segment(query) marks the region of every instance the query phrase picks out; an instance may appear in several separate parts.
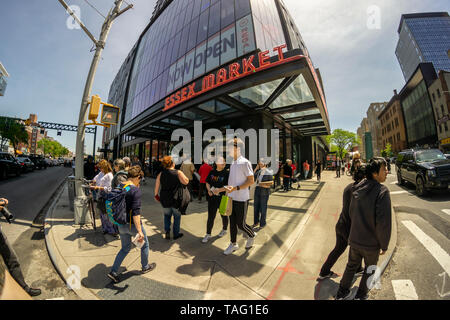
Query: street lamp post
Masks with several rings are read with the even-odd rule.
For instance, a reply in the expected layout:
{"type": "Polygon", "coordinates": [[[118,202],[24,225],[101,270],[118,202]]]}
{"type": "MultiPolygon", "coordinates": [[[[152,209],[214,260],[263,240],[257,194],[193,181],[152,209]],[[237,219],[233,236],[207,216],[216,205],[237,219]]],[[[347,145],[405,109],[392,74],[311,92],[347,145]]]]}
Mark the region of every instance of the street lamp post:
{"type": "MultiPolygon", "coordinates": [[[[96,47],[95,53],[91,65],[86,82],[80,109],[77,134],[76,147],[75,170],[75,191],[76,197],[75,202],[84,202],[86,198],[83,191],[82,186],[84,175],[83,169],[84,153],[83,147],[85,142],[85,120],[87,115],[89,98],[90,97],[93,83],[98,64],[113,22],[116,18],[132,7],[132,5],[127,6],[124,10],[119,10],[124,0],[116,0],[115,3],[114,9],[110,10],[103,24],[101,31],[99,40],[96,40],[95,38],[72,11],[63,0],[58,0],[74,19],[78,22],[81,27],[91,39],[96,47]]],[[[89,215],[84,215],[80,216],[75,213],[75,224],[79,225],[91,223],[89,215]]]]}

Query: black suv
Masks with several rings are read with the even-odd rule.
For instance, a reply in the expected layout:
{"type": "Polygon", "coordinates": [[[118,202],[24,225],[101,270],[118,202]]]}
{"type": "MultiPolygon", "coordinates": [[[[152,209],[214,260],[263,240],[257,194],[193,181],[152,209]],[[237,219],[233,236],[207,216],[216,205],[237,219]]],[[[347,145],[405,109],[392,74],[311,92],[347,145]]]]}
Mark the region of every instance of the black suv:
{"type": "Polygon", "coordinates": [[[440,150],[436,149],[419,149],[415,150],[408,150],[400,152],[396,162],[398,184],[403,185],[405,181],[412,183],[416,186],[416,191],[419,196],[423,196],[433,189],[439,189],[443,190],[448,189],[450,182],[450,162],[440,150]]]}
{"type": "Polygon", "coordinates": [[[48,165],[43,156],[35,154],[31,154],[33,155],[29,155],[29,159],[34,163],[36,168],[39,169],[46,169],[48,165]]]}
{"type": "Polygon", "coordinates": [[[0,179],[6,179],[9,175],[13,174],[19,177],[22,171],[22,167],[16,159],[15,157],[8,153],[2,152],[0,152],[0,179]]]}

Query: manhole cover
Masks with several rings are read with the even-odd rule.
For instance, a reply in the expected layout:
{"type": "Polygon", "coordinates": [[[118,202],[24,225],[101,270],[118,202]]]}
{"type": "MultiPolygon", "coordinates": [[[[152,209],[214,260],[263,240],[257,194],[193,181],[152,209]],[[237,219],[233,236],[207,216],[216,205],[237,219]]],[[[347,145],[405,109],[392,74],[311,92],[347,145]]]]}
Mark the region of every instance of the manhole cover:
{"type": "Polygon", "coordinates": [[[127,278],[116,284],[111,283],[97,294],[105,300],[203,300],[204,296],[204,292],[190,289],[188,289],[163,283],[137,275],[133,275],[130,273],[122,274],[122,279],[127,278]]]}

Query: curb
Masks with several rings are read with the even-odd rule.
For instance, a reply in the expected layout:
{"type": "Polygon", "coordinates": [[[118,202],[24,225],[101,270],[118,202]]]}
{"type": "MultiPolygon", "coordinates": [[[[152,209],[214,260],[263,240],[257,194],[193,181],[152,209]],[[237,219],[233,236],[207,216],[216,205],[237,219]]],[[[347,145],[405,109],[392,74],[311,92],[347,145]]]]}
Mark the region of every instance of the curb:
{"type": "Polygon", "coordinates": [[[393,206],[391,207],[392,213],[392,224],[391,237],[388,250],[386,254],[385,258],[379,267],[380,269],[380,277],[384,272],[392,258],[395,252],[397,247],[398,233],[397,225],[396,212],[393,206]]]}
{"type": "MultiPolygon", "coordinates": [[[[76,279],[80,284],[79,288],[73,288],[68,285],[68,277],[64,275],[75,276],[75,275],[69,273],[70,267],[64,259],[57,246],[52,232],[51,231],[53,225],[52,222],[53,214],[57,204],[61,196],[66,189],[64,185],[56,195],[53,201],[45,215],[44,224],[45,240],[47,251],[52,262],[56,270],[60,276],[69,288],[76,293],[78,297],[83,300],[101,300],[100,298],[88,289],[83,287],[81,284],[81,279],[76,279]]],[[[63,183],[66,184],[67,182],[63,183]]]]}

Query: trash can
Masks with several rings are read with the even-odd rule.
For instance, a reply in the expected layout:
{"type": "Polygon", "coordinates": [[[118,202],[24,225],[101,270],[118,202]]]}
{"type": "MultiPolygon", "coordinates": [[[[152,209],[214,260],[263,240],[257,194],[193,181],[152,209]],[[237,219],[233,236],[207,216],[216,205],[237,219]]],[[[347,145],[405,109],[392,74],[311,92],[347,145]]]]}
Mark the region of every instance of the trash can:
{"type": "Polygon", "coordinates": [[[75,210],[74,215],[75,225],[83,225],[92,223],[91,217],[88,211],[88,205],[89,207],[88,201],[89,201],[88,197],[87,197],[83,195],[83,196],[76,198],[74,202],[74,208],[75,210]]]}
{"type": "Polygon", "coordinates": [[[68,187],[69,205],[70,209],[73,213],[74,209],[74,201],[76,196],[75,193],[75,176],[71,175],[73,176],[68,176],[67,181],[68,179],[68,187]]]}

